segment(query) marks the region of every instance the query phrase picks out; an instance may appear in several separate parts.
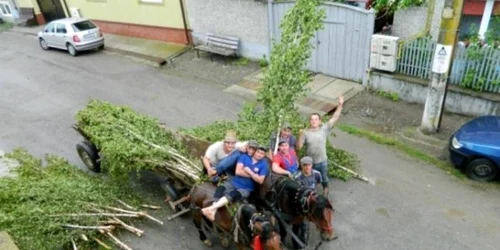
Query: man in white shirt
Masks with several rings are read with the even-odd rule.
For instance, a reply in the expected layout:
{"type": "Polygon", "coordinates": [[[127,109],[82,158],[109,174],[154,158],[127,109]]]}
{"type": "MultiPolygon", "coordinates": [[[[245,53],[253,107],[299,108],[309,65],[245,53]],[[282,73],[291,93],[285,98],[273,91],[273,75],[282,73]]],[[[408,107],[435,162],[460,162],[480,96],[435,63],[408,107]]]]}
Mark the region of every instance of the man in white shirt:
{"type": "MultiPolygon", "coordinates": [[[[224,173],[231,172],[231,168],[236,165],[238,159],[241,154],[246,152],[247,142],[238,142],[234,131],[227,131],[224,140],[216,142],[209,146],[207,150],[203,159],[203,164],[207,172],[208,176],[213,177],[219,174],[224,173]]],[[[229,173],[230,175],[234,175],[234,173],[229,173]]]]}

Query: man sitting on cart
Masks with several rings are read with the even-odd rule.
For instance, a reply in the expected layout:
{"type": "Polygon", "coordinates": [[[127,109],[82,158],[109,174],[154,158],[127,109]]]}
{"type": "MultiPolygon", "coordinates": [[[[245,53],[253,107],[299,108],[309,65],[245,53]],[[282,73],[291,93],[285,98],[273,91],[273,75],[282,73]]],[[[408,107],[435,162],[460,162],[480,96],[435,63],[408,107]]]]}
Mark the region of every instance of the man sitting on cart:
{"type": "Polygon", "coordinates": [[[202,213],[210,220],[214,222],[217,209],[226,205],[230,202],[236,202],[244,200],[248,198],[250,194],[255,188],[256,183],[260,185],[262,184],[269,173],[268,162],[265,158],[268,148],[260,144],[252,157],[241,157],[236,166],[236,175],[232,178],[224,182],[223,185],[218,186],[214,194],[214,203],[210,206],[202,209],[202,213]]]}
{"type": "Polygon", "coordinates": [[[272,171],[277,174],[285,175],[291,178],[298,172],[298,161],[297,156],[293,148],[290,148],[289,141],[285,139],[280,139],[278,146],[278,150],[277,154],[273,156],[272,163],[272,171]]]}
{"type": "MultiPolygon", "coordinates": [[[[203,158],[203,164],[207,172],[208,176],[214,177],[218,174],[227,173],[227,170],[236,165],[238,159],[242,154],[246,152],[247,148],[247,142],[238,142],[236,136],[235,132],[230,130],[226,132],[226,135],[223,141],[218,141],[210,145],[206,151],[205,155],[203,158]]],[[[235,173],[228,173],[233,175],[235,173]]]]}

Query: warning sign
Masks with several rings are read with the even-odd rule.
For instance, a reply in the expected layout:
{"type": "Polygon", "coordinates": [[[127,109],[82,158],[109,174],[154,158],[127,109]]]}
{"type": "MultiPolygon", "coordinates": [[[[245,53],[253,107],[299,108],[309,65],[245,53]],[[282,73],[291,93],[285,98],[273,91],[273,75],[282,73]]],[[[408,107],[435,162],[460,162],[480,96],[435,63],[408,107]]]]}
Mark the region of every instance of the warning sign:
{"type": "Polygon", "coordinates": [[[432,72],[441,74],[446,73],[449,67],[451,59],[452,53],[452,46],[448,45],[437,44],[435,52],[432,67],[432,72]]]}

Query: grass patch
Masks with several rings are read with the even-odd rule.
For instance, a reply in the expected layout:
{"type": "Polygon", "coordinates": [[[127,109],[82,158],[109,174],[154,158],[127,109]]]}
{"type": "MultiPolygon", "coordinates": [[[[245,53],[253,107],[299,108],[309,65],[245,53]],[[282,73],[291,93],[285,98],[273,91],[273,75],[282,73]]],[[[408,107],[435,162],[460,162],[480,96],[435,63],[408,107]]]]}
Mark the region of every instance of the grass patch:
{"type": "Polygon", "coordinates": [[[395,92],[387,92],[379,90],[378,89],[375,93],[380,96],[391,100],[395,102],[399,101],[400,100],[399,95],[395,92]]]}
{"type": "Polygon", "coordinates": [[[5,23],[0,23],[0,32],[6,31],[12,29],[14,26],[14,24],[10,22],[3,22],[5,23]]]}
{"type": "Polygon", "coordinates": [[[241,66],[247,66],[250,62],[250,60],[248,58],[242,57],[240,58],[236,61],[235,62],[236,65],[241,66]]]}
{"type": "Polygon", "coordinates": [[[341,130],[349,134],[358,136],[366,138],[376,143],[393,147],[409,156],[428,163],[432,164],[449,173],[461,179],[465,179],[465,175],[462,174],[460,170],[457,169],[447,162],[436,158],[425,153],[411,146],[396,139],[389,137],[386,135],[380,134],[367,130],[355,127],[350,125],[344,124],[339,124],[337,127],[341,130]]]}

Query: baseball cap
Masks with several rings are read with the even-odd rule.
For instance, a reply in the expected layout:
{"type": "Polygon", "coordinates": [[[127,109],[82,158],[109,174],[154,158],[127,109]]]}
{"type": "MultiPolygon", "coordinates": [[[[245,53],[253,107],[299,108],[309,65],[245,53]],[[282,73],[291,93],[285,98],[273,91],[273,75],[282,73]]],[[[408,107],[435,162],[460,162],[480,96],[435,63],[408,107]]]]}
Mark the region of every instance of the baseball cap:
{"type": "Polygon", "coordinates": [[[313,164],[313,159],[311,157],[307,156],[306,156],[302,158],[301,159],[301,165],[306,164],[313,164]]]}
{"type": "Polygon", "coordinates": [[[266,145],[260,144],[257,148],[257,149],[265,151],[268,151],[269,149],[266,145]]]}
{"type": "Polygon", "coordinates": [[[248,146],[253,148],[257,148],[259,145],[259,143],[255,140],[249,140],[248,142],[248,146]]]}

